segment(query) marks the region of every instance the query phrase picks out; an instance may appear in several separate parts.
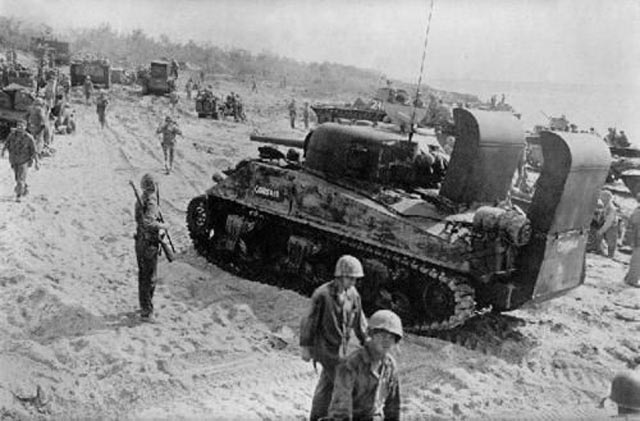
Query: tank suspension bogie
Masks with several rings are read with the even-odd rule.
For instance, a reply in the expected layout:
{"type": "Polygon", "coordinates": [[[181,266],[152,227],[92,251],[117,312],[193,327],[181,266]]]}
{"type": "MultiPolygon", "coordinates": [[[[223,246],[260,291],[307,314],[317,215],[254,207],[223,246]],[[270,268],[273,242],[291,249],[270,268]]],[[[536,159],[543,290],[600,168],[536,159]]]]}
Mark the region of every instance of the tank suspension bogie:
{"type": "Polygon", "coordinates": [[[209,196],[203,205],[202,198],[196,198],[190,203],[187,217],[190,234],[199,252],[224,268],[254,280],[287,288],[309,295],[321,284],[332,279],[332,265],[341,254],[352,254],[365,262],[365,277],[358,285],[367,314],[381,308],[388,308],[396,311],[413,330],[426,331],[451,329],[462,324],[475,314],[474,291],[467,278],[450,270],[443,269],[418,258],[397,252],[376,244],[342,234],[308,222],[302,222],[265,212],[221,198],[209,196]],[[207,215],[202,215],[203,206],[207,215]]]}

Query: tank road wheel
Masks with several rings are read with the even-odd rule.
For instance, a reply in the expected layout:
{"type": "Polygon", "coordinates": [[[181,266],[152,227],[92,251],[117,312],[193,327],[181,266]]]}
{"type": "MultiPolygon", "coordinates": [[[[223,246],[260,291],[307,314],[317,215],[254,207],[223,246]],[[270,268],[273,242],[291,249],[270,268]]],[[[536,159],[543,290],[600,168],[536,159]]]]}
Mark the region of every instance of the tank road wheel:
{"type": "Polygon", "coordinates": [[[188,206],[187,213],[187,227],[195,249],[201,254],[205,254],[211,237],[212,231],[208,225],[207,204],[207,200],[205,196],[200,196],[191,200],[188,206]]]}
{"type": "Polygon", "coordinates": [[[420,299],[420,303],[424,330],[447,330],[463,324],[468,319],[472,316],[475,310],[474,290],[468,284],[464,278],[448,274],[444,272],[433,269],[428,272],[428,281],[423,290],[420,299]]]}

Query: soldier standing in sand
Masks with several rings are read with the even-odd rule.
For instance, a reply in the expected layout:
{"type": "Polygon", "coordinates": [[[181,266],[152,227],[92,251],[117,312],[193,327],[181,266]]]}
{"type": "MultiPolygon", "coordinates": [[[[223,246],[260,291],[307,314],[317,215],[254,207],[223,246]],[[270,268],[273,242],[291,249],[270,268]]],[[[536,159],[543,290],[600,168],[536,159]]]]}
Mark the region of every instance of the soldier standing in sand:
{"type": "Polygon", "coordinates": [[[4,158],[5,151],[9,150],[9,161],[15,176],[16,186],[14,190],[16,194],[16,201],[20,203],[20,198],[26,196],[28,192],[28,187],[26,181],[28,169],[35,161],[35,169],[39,169],[37,156],[34,139],[25,129],[26,125],[23,120],[18,120],[16,128],[12,130],[6,139],[2,150],[0,154],[0,157],[4,158]]]}
{"type": "Polygon", "coordinates": [[[310,114],[310,111],[309,102],[307,101],[304,102],[303,113],[303,119],[306,131],[307,130],[309,129],[310,114]]]}
{"type": "Polygon", "coordinates": [[[607,190],[603,190],[600,194],[600,199],[604,206],[603,210],[604,222],[602,226],[598,229],[596,238],[597,252],[600,254],[604,255],[603,244],[603,240],[606,245],[608,258],[614,258],[616,249],[618,237],[618,220],[616,207],[613,201],[613,194],[607,190]]]}
{"type": "Polygon", "coordinates": [[[295,129],[295,122],[297,114],[295,97],[294,99],[293,97],[292,99],[288,106],[289,113],[290,125],[292,129],[295,129]]]}
{"type": "Polygon", "coordinates": [[[165,121],[156,131],[157,134],[162,134],[162,139],[161,144],[163,149],[165,170],[168,175],[171,172],[173,167],[174,151],[177,135],[182,136],[182,133],[176,121],[173,120],[170,116],[166,116],[165,121]]]}
{"type": "Polygon", "coordinates": [[[612,418],[622,418],[630,420],[640,420],[640,374],[635,371],[628,370],[616,374],[612,381],[610,394],[602,400],[600,407],[604,407],[604,403],[606,399],[610,399],[617,404],[618,412],[618,416],[612,418]]]}
{"type": "Polygon", "coordinates": [[[109,101],[104,91],[101,90],[96,102],[96,112],[97,112],[101,129],[104,129],[106,122],[106,111],[109,101]]]}
{"type": "Polygon", "coordinates": [[[311,421],[316,421],[326,416],[331,400],[336,372],[336,368],[345,357],[352,328],[362,345],[368,340],[366,319],[362,310],[361,299],[355,287],[356,280],[364,276],[362,265],[358,259],[349,255],[343,255],[336,263],[333,280],[322,285],[315,290],[311,298],[311,309],[301,322],[300,342],[302,357],[304,361],[314,360],[322,365],[322,371],[313,398],[310,417],[311,421]]]}
{"type": "Polygon", "coordinates": [[[636,195],[636,201],[638,202],[638,206],[633,211],[628,220],[627,229],[632,248],[632,255],[629,264],[629,269],[623,281],[628,285],[636,287],[640,287],[640,193],[636,195]]]}
{"type": "Polygon", "coordinates": [[[389,310],[379,310],[372,315],[369,321],[368,333],[371,339],[360,349],[349,355],[344,362],[337,367],[332,399],[328,411],[328,418],[332,420],[400,420],[400,395],[398,374],[395,359],[389,354],[403,337],[403,330],[400,318],[393,312],[389,310]]]}
{"type": "Polygon", "coordinates": [[[160,216],[159,205],[157,199],[157,193],[158,185],[153,175],[146,173],[142,178],[140,184],[142,191],[142,197],[135,203],[135,219],[137,226],[135,237],[135,248],[138,267],[138,294],[142,321],[153,321],[153,298],[155,287],[158,257],[160,248],[159,241],[162,230],[168,229],[167,223],[159,222],[160,216]]]}
{"type": "Polygon", "coordinates": [[[36,98],[32,106],[30,107],[26,117],[27,119],[27,131],[33,136],[35,144],[36,152],[39,156],[43,154],[45,148],[49,143],[47,128],[48,120],[44,110],[44,101],[40,98],[36,98]]]}
{"type": "Polygon", "coordinates": [[[84,92],[87,105],[88,104],[89,104],[94,88],[90,75],[87,75],[84,82],[83,87],[84,92]]]}

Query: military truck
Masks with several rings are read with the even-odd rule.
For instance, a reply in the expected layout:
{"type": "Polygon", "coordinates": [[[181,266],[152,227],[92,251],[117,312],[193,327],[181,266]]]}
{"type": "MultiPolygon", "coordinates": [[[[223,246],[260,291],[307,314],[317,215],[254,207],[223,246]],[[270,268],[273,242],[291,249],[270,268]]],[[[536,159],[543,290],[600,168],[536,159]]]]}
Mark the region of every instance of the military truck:
{"type": "Polygon", "coordinates": [[[74,60],[70,66],[70,77],[72,86],[78,86],[83,84],[87,76],[90,76],[94,86],[104,87],[108,89],[111,85],[111,67],[109,61],[105,59],[93,59],[89,60],[74,60]]]}
{"type": "Polygon", "coordinates": [[[143,95],[147,94],[162,95],[175,91],[176,87],[176,83],[175,78],[170,75],[170,62],[160,60],[156,60],[151,62],[149,69],[138,73],[138,80],[142,87],[142,91],[143,95]]]}
{"type": "Polygon", "coordinates": [[[187,224],[195,249],[216,264],[247,277],[310,294],[318,285],[332,278],[332,268],[340,254],[350,254],[359,258],[365,266],[365,277],[359,287],[367,314],[380,308],[394,309],[411,330],[432,331],[452,329],[483,310],[506,311],[516,309],[527,303],[552,299],[581,285],[585,278],[585,252],[590,222],[611,161],[607,146],[598,138],[585,134],[547,131],[541,132],[540,144],[544,154],[544,162],[534,195],[524,210],[512,205],[508,195],[525,138],[521,123],[512,113],[455,108],[453,115],[457,138],[445,176],[433,172],[433,160],[417,143],[370,128],[325,123],[316,128],[303,142],[304,162],[297,161],[271,149],[260,148],[260,157],[240,161],[224,178],[188,204],[187,224]]]}

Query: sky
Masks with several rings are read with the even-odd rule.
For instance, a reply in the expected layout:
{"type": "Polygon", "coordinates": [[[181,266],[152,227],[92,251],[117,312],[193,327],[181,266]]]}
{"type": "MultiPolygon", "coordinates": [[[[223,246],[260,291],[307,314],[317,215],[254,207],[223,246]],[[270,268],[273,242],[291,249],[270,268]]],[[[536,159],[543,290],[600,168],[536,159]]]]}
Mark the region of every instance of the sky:
{"type": "MultiPolygon", "coordinates": [[[[228,48],[242,48],[255,53],[267,51],[307,62],[334,62],[377,70],[389,77],[415,82],[419,77],[431,0],[90,0],[0,0],[0,15],[49,24],[60,35],[70,28],[92,27],[107,23],[115,30],[127,33],[137,28],[155,37],[165,33],[172,41],[208,43],[228,48]]],[[[433,10],[427,45],[424,80],[455,79],[592,84],[640,85],[640,0],[433,0],[433,10]]]]}

